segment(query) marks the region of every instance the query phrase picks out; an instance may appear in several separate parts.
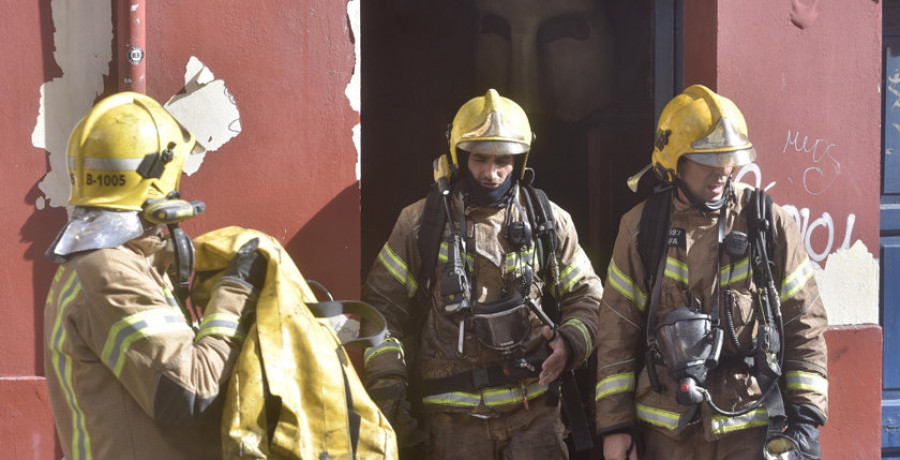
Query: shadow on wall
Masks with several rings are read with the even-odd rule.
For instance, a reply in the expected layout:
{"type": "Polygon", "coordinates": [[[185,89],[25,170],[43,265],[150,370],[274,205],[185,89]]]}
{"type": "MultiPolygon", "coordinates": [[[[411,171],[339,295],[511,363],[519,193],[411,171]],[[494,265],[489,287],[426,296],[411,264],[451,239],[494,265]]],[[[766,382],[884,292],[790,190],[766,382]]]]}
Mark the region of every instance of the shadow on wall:
{"type": "MultiPolygon", "coordinates": [[[[354,182],[335,197],[304,225],[292,239],[284,246],[305,278],[319,282],[330,290],[335,299],[359,299],[360,295],[360,242],[360,221],[359,217],[360,195],[358,182],[354,182]]],[[[318,300],[326,300],[320,295],[318,300]]]]}
{"type": "MultiPolygon", "coordinates": [[[[21,242],[30,243],[24,254],[25,260],[32,262],[34,313],[34,326],[35,348],[34,365],[39,374],[43,376],[43,324],[45,300],[49,290],[53,275],[58,265],[45,258],[44,253],[53,241],[58,231],[62,229],[67,219],[65,208],[50,208],[32,213],[20,230],[21,242]]],[[[25,202],[31,206],[43,195],[35,183],[24,198],[25,202]]]]}

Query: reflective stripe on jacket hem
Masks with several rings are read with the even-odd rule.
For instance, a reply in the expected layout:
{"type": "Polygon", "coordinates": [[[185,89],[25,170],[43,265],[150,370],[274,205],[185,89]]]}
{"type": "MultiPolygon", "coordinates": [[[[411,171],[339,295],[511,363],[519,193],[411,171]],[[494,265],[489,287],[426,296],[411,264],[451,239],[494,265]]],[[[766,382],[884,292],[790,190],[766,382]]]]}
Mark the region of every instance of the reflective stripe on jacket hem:
{"type": "Polygon", "coordinates": [[[482,401],[486,407],[494,407],[513,404],[522,404],[526,398],[531,401],[547,392],[548,387],[535,382],[524,387],[502,387],[486,388],[478,392],[449,392],[427,396],[422,399],[424,404],[433,406],[438,405],[457,407],[478,407],[482,401]]]}
{"type": "Polygon", "coordinates": [[[765,407],[760,407],[748,413],[735,417],[731,417],[720,415],[714,415],[711,420],[711,427],[713,432],[719,435],[723,435],[731,432],[768,425],[768,414],[765,407]]]}
{"type": "Polygon", "coordinates": [[[682,415],[677,413],[651,407],[636,403],[635,405],[637,418],[649,424],[673,430],[677,428],[682,415]]]}

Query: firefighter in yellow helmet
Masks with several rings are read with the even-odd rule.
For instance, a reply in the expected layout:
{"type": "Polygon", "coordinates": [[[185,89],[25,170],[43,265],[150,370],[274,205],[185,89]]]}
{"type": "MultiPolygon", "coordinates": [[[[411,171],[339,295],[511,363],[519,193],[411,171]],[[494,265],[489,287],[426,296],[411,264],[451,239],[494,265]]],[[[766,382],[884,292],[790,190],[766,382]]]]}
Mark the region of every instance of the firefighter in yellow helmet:
{"type": "Polygon", "coordinates": [[[102,99],[76,126],[68,144],[68,166],[72,184],[71,217],[45,255],[61,264],[50,287],[45,312],[45,372],[59,440],[66,458],[149,458],[220,458],[220,392],[229,374],[242,339],[241,315],[255,304],[255,292],[265,276],[265,262],[251,244],[240,249],[205,303],[201,322],[197,325],[186,307],[187,285],[193,266],[193,245],[177,225],[179,221],[203,212],[203,203],[182,201],[177,192],[183,165],[196,140],[158,102],[142,94],[123,92],[102,99]]]}
{"type": "Polygon", "coordinates": [[[580,245],[569,214],[551,202],[538,198],[530,184],[534,172],[525,168],[533,137],[522,107],[492,90],[463,104],[456,115],[449,132],[449,152],[435,160],[435,189],[425,198],[403,209],[389,238],[371,268],[363,288],[363,299],[378,308],[388,320],[390,338],[364,352],[366,386],[398,433],[400,447],[413,456],[426,454],[433,458],[487,459],[492,458],[540,459],[567,458],[564,427],[560,414],[559,378],[586,361],[594,348],[601,284],[580,245]]]}
{"type": "Polygon", "coordinates": [[[629,186],[653,185],[655,193],[622,217],[600,307],[600,322],[605,328],[597,348],[596,421],[606,459],[669,458],[737,459],[778,458],[820,458],[817,428],[827,419],[826,316],[809,259],[794,219],[761,191],[731,180],[735,170],[757,158],[742,113],[732,101],[700,85],[693,85],[669,102],[661,113],[651,165],[630,180],[629,186]]]}

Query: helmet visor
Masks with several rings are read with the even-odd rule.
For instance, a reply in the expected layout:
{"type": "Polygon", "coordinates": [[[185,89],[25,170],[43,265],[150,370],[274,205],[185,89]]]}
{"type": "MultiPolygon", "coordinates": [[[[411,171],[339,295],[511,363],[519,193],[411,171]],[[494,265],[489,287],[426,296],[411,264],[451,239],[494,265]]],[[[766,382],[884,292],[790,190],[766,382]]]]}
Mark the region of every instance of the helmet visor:
{"type": "Polygon", "coordinates": [[[528,145],[519,142],[495,140],[479,140],[477,141],[462,141],[457,144],[457,148],[474,154],[503,155],[510,154],[515,155],[524,153],[529,150],[528,145]]]}
{"type": "Polygon", "coordinates": [[[717,167],[739,167],[753,162],[757,156],[755,148],[751,147],[749,148],[725,152],[701,153],[689,153],[684,155],[684,157],[694,162],[708,166],[717,167]]]}

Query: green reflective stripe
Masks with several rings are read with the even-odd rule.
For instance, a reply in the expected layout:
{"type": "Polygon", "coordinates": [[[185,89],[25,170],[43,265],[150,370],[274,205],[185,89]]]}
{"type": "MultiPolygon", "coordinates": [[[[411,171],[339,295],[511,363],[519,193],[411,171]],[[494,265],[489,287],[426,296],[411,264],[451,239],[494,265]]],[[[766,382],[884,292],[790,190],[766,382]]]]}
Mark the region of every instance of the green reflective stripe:
{"type": "Polygon", "coordinates": [[[483,402],[485,406],[492,407],[514,404],[522,404],[525,400],[525,395],[530,401],[549,391],[547,386],[535,382],[524,388],[514,387],[504,387],[484,389],[481,393],[463,392],[450,392],[427,396],[422,399],[423,403],[433,405],[441,405],[459,407],[477,407],[483,402]]]}
{"type": "Polygon", "coordinates": [[[506,255],[506,266],[507,272],[513,272],[517,270],[533,264],[535,263],[535,256],[534,247],[530,246],[525,250],[521,252],[513,252],[506,255]]]}
{"type": "Polygon", "coordinates": [[[810,260],[807,258],[798,266],[796,270],[785,279],[781,291],[781,302],[785,302],[800,290],[814,274],[814,269],[810,260]]]}
{"type": "Polygon", "coordinates": [[[675,280],[684,284],[689,284],[689,271],[686,264],[672,257],[666,257],[665,276],[675,280]]]}
{"type": "Polygon", "coordinates": [[[370,359],[387,352],[395,352],[399,354],[402,360],[404,353],[402,345],[395,337],[389,337],[377,345],[367,348],[364,353],[364,366],[368,366],[370,359]]]}
{"type": "MultiPolygon", "coordinates": [[[[448,256],[449,246],[448,242],[444,241],[440,244],[440,249],[438,255],[438,260],[445,263],[448,262],[449,258],[448,256]]],[[[462,256],[465,260],[468,266],[474,266],[474,257],[468,254],[462,254],[462,256]]]]}
{"type": "MultiPolygon", "coordinates": [[[[72,376],[72,359],[63,350],[63,345],[67,339],[66,333],[62,323],[65,310],[81,291],[81,285],[73,269],[58,293],[58,298],[48,297],[48,302],[54,302],[57,306],[57,311],[50,338],[51,364],[61,387],[67,405],[71,414],[72,436],[71,455],[73,460],[91,459],[91,439],[86,427],[85,415],[80,407],[74,387],[72,376]]],[[[67,270],[61,266],[56,275],[56,281],[61,280],[67,270]]]]}
{"type": "Polygon", "coordinates": [[[576,282],[585,276],[578,263],[573,263],[564,269],[560,274],[558,283],[560,295],[567,293],[576,282]]]}
{"type": "Polygon", "coordinates": [[[210,315],[204,316],[200,324],[200,328],[194,340],[196,342],[207,336],[213,335],[236,338],[240,340],[244,340],[244,334],[239,325],[240,317],[236,315],[228,313],[216,313],[210,315]]]}
{"type": "Polygon", "coordinates": [[[445,263],[448,261],[449,247],[448,242],[442,241],[440,245],[438,256],[438,260],[445,263]]]}
{"type": "Polygon", "coordinates": [[[612,260],[608,271],[608,278],[607,282],[611,286],[618,292],[634,303],[640,311],[644,311],[646,307],[647,296],[633,282],[633,281],[620,270],[612,260]]]}
{"type": "Polygon", "coordinates": [[[711,420],[711,427],[713,432],[719,434],[725,434],[736,431],[768,425],[768,415],[767,411],[763,406],[745,414],[735,417],[730,417],[719,415],[714,415],[711,420]]]}
{"type": "Polygon", "coordinates": [[[165,286],[162,286],[162,291],[165,299],[167,303],[171,306],[176,308],[181,309],[181,307],[179,303],[169,288],[165,286]]]}
{"type": "Polygon", "coordinates": [[[564,322],[561,327],[565,326],[569,326],[573,327],[581,333],[585,344],[585,349],[588,355],[583,358],[586,360],[593,349],[593,343],[588,329],[584,323],[579,319],[573,318],[564,322]]]}
{"type": "Polygon", "coordinates": [[[678,423],[680,418],[680,414],[673,412],[666,411],[661,409],[650,407],[637,403],[635,404],[637,417],[647,423],[665,428],[674,430],[678,427],[678,423]]]}
{"type": "Polygon", "coordinates": [[[471,393],[457,392],[448,392],[424,397],[421,401],[425,404],[436,405],[442,405],[458,407],[478,407],[481,400],[480,395],[471,393]]]}
{"type": "Polygon", "coordinates": [[[792,390],[809,391],[828,397],[828,383],[827,379],[819,374],[813,372],[795,371],[789,371],[785,373],[786,383],[786,390],[792,390]]]}
{"type": "MultiPolygon", "coordinates": [[[[83,157],[83,165],[84,169],[95,170],[122,171],[136,171],[143,160],[143,158],[134,159],[120,158],[109,158],[87,157],[83,157]]],[[[72,169],[76,169],[74,165],[70,162],[68,166],[72,169]]],[[[71,161],[75,158],[69,157],[71,161]]]]}
{"type": "Polygon", "coordinates": [[[129,316],[115,323],[110,330],[100,358],[117,378],[120,374],[125,362],[124,358],[128,350],[133,343],[143,338],[162,333],[184,331],[194,333],[186,323],[185,319],[180,313],[170,310],[151,309],[129,316]]]}
{"type": "Polygon", "coordinates": [[[410,298],[414,297],[418,288],[416,280],[408,273],[407,265],[386,243],[378,255],[378,258],[383,266],[390,272],[393,277],[403,285],[407,287],[407,294],[410,298]]]}
{"type": "Polygon", "coordinates": [[[749,258],[744,258],[732,266],[730,265],[721,269],[720,276],[720,284],[722,287],[745,280],[749,274],[749,258]]]}
{"type": "Polygon", "coordinates": [[[523,389],[519,387],[508,387],[482,390],[484,404],[489,407],[523,403],[525,395],[530,401],[542,395],[548,391],[548,387],[535,382],[523,389]]]}
{"type": "Polygon", "coordinates": [[[605,397],[620,393],[629,392],[634,391],[635,379],[634,372],[627,372],[625,373],[615,374],[605,378],[596,385],[595,396],[595,402],[605,397]]]}

